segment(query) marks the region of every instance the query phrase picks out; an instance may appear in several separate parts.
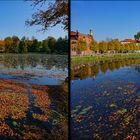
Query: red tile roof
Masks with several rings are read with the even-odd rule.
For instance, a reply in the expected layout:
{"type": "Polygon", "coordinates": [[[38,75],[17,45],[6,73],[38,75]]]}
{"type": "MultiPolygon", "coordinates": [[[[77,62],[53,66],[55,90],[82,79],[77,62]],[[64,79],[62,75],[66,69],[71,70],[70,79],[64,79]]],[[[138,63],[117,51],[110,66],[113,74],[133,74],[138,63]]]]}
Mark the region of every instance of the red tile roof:
{"type": "Polygon", "coordinates": [[[121,42],[136,42],[136,40],[128,39],[124,39],[126,40],[122,40],[121,42]]]}
{"type": "MultiPolygon", "coordinates": [[[[72,31],[71,30],[70,35],[77,35],[77,32],[72,31]]],[[[91,36],[88,34],[83,34],[78,32],[79,35],[84,36],[91,36]]]]}
{"type": "Polygon", "coordinates": [[[72,31],[71,30],[70,35],[77,35],[77,32],[72,31]]]}

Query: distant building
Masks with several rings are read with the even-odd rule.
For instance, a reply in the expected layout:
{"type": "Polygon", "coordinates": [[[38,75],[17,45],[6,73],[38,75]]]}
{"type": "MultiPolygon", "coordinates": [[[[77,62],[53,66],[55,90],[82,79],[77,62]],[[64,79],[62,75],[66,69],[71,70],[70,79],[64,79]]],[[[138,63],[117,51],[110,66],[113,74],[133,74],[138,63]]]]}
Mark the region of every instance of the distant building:
{"type": "Polygon", "coordinates": [[[129,39],[125,39],[121,41],[120,40],[121,44],[127,44],[132,43],[136,43],[136,40],[129,39]]]}
{"type": "MultiPolygon", "coordinates": [[[[93,31],[91,30],[90,29],[89,34],[85,34],[79,33],[77,30],[76,32],[72,31],[71,30],[70,35],[71,49],[71,54],[73,55],[75,55],[79,52],[76,52],[77,48],[76,50],[77,46],[77,44],[78,40],[82,39],[86,41],[86,45],[89,47],[91,43],[93,40],[93,31]]],[[[87,51],[83,52],[85,54],[91,53],[91,50],[88,48],[87,51]]]]}
{"type": "Polygon", "coordinates": [[[127,39],[123,39],[125,40],[120,41],[122,45],[123,44],[136,43],[136,45],[140,45],[140,40],[127,39]]]}

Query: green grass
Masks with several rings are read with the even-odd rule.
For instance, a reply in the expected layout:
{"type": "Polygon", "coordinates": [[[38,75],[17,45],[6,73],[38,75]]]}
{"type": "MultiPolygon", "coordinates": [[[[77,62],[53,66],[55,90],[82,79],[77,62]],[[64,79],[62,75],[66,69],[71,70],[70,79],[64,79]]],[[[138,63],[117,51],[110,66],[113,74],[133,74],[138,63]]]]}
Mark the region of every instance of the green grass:
{"type": "Polygon", "coordinates": [[[74,56],[70,57],[73,58],[71,60],[72,62],[75,61],[90,60],[96,61],[97,60],[101,60],[99,61],[104,60],[108,60],[112,59],[110,60],[116,59],[114,60],[118,59],[117,60],[128,58],[140,58],[140,53],[124,53],[126,54],[122,53],[124,54],[104,54],[92,56],[74,56]]]}

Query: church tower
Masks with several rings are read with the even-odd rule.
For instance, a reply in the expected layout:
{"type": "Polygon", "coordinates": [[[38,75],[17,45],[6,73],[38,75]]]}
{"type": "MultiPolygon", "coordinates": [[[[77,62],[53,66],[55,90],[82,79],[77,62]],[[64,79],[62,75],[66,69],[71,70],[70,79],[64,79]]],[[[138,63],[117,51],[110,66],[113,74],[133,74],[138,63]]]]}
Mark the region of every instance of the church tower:
{"type": "Polygon", "coordinates": [[[90,34],[93,38],[93,30],[91,28],[89,31],[89,36],[90,34]]]}

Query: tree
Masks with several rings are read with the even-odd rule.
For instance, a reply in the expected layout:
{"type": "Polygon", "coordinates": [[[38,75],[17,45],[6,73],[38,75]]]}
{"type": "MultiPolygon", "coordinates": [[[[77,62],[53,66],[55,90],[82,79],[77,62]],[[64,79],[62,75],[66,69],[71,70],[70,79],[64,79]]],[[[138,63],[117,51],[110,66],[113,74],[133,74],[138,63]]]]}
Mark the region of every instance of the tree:
{"type": "MultiPolygon", "coordinates": [[[[69,13],[68,10],[68,0],[56,0],[52,1],[42,0],[32,0],[33,4],[31,5],[36,6],[40,6],[40,8],[44,6],[43,5],[47,7],[48,4],[48,8],[44,10],[43,9],[39,10],[33,14],[31,20],[27,20],[26,23],[26,25],[30,26],[35,25],[41,25],[42,27],[41,31],[42,30],[46,30],[50,27],[56,26],[56,25],[61,23],[63,25],[63,29],[66,30],[68,29],[68,16],[69,18],[68,13],[69,13]]],[[[27,1],[29,0],[25,0],[27,1]]]]}
{"type": "Polygon", "coordinates": [[[11,36],[13,37],[7,37],[3,40],[0,40],[0,52],[11,53],[18,53],[35,52],[50,53],[63,54],[67,54],[68,52],[68,40],[65,36],[65,38],[61,38],[61,37],[56,40],[54,37],[48,37],[47,39],[40,41],[34,37],[33,36],[30,40],[27,36],[26,38],[25,36],[20,39],[16,36],[11,36]]]}
{"type": "Polygon", "coordinates": [[[33,52],[39,52],[40,51],[39,48],[39,44],[37,39],[35,39],[31,41],[33,41],[33,42],[30,48],[30,51],[33,52]]]}
{"type": "Polygon", "coordinates": [[[7,37],[4,39],[5,45],[5,52],[8,53],[12,52],[12,47],[13,41],[11,37],[7,37]]]}
{"type": "Polygon", "coordinates": [[[98,47],[99,45],[99,50],[102,54],[103,53],[107,51],[107,43],[105,41],[101,41],[100,43],[99,41],[98,47]]]}
{"type": "Polygon", "coordinates": [[[114,39],[113,41],[114,45],[114,49],[116,52],[120,52],[121,48],[121,42],[120,44],[119,39],[114,39]]]}
{"type": "Polygon", "coordinates": [[[114,46],[115,48],[113,40],[111,40],[107,42],[107,45],[108,51],[114,51],[114,46]]]}
{"type": "Polygon", "coordinates": [[[43,40],[42,43],[42,48],[40,50],[41,52],[48,53],[48,55],[51,51],[49,47],[48,48],[48,43],[47,39],[45,40],[43,40]]]}
{"type": "Polygon", "coordinates": [[[90,49],[94,52],[96,53],[99,49],[97,42],[94,40],[93,40],[90,45],[90,49]]]}
{"type": "Polygon", "coordinates": [[[47,39],[48,43],[48,46],[53,54],[55,51],[56,39],[53,37],[49,36],[47,39]]]}
{"type": "Polygon", "coordinates": [[[65,55],[68,51],[68,40],[64,38],[64,39],[60,37],[59,39],[58,37],[57,43],[56,41],[55,48],[54,49],[56,53],[59,53],[64,54],[65,52],[65,55]]]}
{"type": "Polygon", "coordinates": [[[11,49],[13,50],[10,50],[14,53],[18,53],[19,47],[18,49],[20,41],[20,40],[17,36],[13,36],[12,39],[13,40],[11,49]]]}
{"type": "Polygon", "coordinates": [[[123,53],[125,49],[125,48],[124,44],[120,44],[120,51],[123,53]]]}
{"type": "Polygon", "coordinates": [[[4,48],[5,44],[3,40],[0,40],[0,52],[4,52],[4,48]]]}
{"type": "Polygon", "coordinates": [[[79,39],[77,45],[78,50],[81,52],[87,50],[87,48],[86,41],[83,39],[79,39]]]}
{"type": "Polygon", "coordinates": [[[129,44],[124,44],[125,51],[128,52],[129,50],[129,44]]]}
{"type": "Polygon", "coordinates": [[[140,40],[140,31],[135,35],[134,36],[135,40],[140,40]]]}
{"type": "Polygon", "coordinates": [[[19,48],[18,52],[21,53],[27,53],[28,52],[27,47],[27,45],[25,41],[21,40],[19,44],[19,48]]]}

